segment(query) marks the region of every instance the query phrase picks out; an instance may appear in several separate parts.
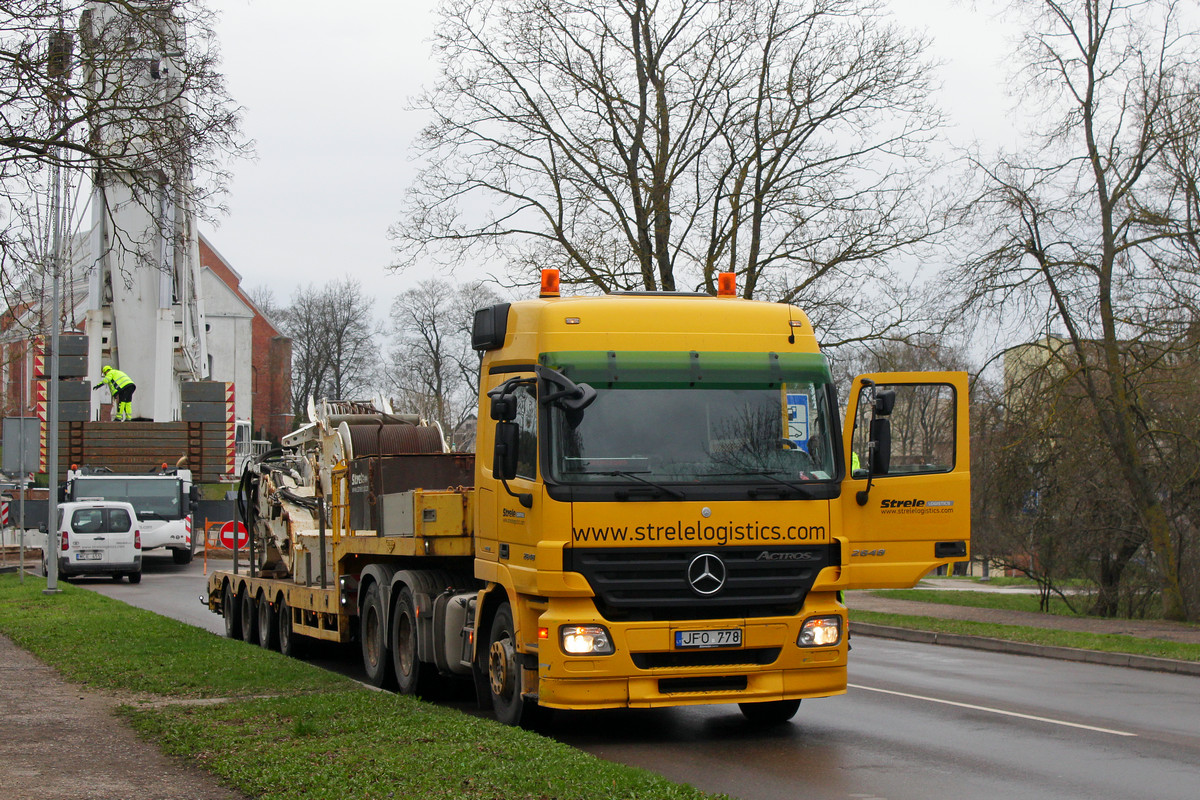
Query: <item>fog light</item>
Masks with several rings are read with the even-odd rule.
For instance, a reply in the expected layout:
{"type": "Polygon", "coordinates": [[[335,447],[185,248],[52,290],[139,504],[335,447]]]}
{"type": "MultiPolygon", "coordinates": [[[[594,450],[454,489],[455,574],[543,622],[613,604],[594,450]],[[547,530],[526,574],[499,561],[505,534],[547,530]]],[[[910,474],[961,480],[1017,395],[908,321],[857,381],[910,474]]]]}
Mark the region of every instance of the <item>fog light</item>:
{"type": "Polygon", "coordinates": [[[804,621],[802,628],[797,640],[797,645],[801,647],[811,647],[834,646],[840,643],[841,635],[841,616],[823,616],[810,618],[804,621]]]}
{"type": "Polygon", "coordinates": [[[605,655],[614,653],[614,649],[607,630],[603,626],[593,625],[577,625],[573,626],[563,626],[560,630],[560,635],[563,651],[570,655],[605,655]]]}

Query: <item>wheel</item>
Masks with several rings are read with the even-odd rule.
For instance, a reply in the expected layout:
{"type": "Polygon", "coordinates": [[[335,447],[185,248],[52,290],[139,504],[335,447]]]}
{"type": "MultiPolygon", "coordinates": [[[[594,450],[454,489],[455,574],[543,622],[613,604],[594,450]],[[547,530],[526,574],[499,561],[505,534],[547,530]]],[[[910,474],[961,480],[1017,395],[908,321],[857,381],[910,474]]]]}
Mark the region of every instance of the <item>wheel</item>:
{"type": "Polygon", "coordinates": [[[236,639],[241,638],[242,627],[240,609],[235,595],[230,584],[226,583],[222,592],[222,606],[225,624],[226,637],[236,639]]]}
{"type": "Polygon", "coordinates": [[[278,634],[279,628],[278,615],[264,595],[260,594],[257,600],[257,609],[258,641],[260,646],[266,649],[278,649],[278,634]]]}
{"type": "Polygon", "coordinates": [[[241,631],[243,640],[248,643],[256,644],[258,635],[257,626],[257,615],[254,600],[247,593],[245,589],[239,595],[238,603],[241,611],[241,631]]]}
{"type": "Polygon", "coordinates": [[[284,655],[290,657],[299,657],[302,647],[303,637],[292,630],[292,611],[285,598],[281,597],[278,603],[276,618],[278,629],[277,633],[279,650],[284,655]]]}
{"type": "Polygon", "coordinates": [[[109,577],[115,582],[120,582],[123,576],[123,573],[114,573],[109,577]]]}
{"type": "Polygon", "coordinates": [[[188,549],[175,549],[171,550],[174,563],[180,565],[185,565],[189,563],[193,560],[193,554],[190,548],[188,549]]]}
{"type": "Polygon", "coordinates": [[[526,701],[522,694],[524,690],[523,671],[520,667],[515,637],[515,628],[510,604],[505,602],[497,610],[491,626],[488,655],[488,675],[490,692],[496,718],[503,723],[511,725],[527,726],[531,723],[534,704],[526,701]]]}
{"type": "Polygon", "coordinates": [[[367,591],[360,617],[360,638],[363,663],[368,684],[378,687],[385,687],[393,680],[391,659],[388,652],[382,602],[378,583],[373,583],[367,591]]]}
{"type": "Polygon", "coordinates": [[[137,584],[141,582],[142,574],[139,570],[138,572],[129,573],[127,577],[128,577],[129,583],[133,584],[137,584]]]}
{"type": "Polygon", "coordinates": [[[757,725],[767,726],[782,724],[790,720],[798,711],[801,701],[797,700],[787,700],[747,703],[739,703],[739,708],[748,721],[757,725]]]}
{"type": "Polygon", "coordinates": [[[407,586],[401,590],[392,613],[391,622],[393,669],[400,694],[424,694],[428,681],[426,677],[433,667],[420,663],[414,598],[411,591],[407,586]]]}

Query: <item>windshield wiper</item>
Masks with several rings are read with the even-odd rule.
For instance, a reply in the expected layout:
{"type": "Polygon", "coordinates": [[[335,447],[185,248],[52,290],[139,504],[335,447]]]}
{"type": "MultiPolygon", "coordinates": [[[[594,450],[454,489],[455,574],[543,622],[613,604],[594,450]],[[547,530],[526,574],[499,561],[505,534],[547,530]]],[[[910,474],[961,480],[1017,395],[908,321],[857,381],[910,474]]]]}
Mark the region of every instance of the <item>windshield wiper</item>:
{"type": "MultiPolygon", "coordinates": [[[[738,477],[742,476],[755,477],[763,477],[792,490],[807,498],[815,497],[813,487],[799,484],[777,477],[779,471],[761,470],[749,470],[744,472],[724,473],[707,473],[702,477],[738,477]]],[[[753,497],[758,489],[752,488],[748,491],[753,497]]]]}
{"type": "Polygon", "coordinates": [[[686,495],[679,491],[642,477],[637,473],[629,471],[617,470],[585,473],[587,474],[612,477],[624,477],[639,482],[663,492],[680,500],[686,499],[686,495]]]}

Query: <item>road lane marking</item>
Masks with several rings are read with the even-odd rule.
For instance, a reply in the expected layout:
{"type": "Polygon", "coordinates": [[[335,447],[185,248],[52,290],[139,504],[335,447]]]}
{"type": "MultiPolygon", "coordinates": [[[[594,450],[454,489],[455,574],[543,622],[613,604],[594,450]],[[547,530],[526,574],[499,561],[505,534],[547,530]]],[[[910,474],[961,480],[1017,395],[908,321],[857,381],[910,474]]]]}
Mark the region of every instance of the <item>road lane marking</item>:
{"type": "Polygon", "coordinates": [[[939,698],[901,692],[854,684],[846,684],[851,688],[880,693],[901,697],[920,700],[972,710],[1069,727],[1126,737],[1137,737],[1136,733],[1122,731],[1087,725],[1061,720],[1031,715],[994,708],[946,700],[939,698]]]}

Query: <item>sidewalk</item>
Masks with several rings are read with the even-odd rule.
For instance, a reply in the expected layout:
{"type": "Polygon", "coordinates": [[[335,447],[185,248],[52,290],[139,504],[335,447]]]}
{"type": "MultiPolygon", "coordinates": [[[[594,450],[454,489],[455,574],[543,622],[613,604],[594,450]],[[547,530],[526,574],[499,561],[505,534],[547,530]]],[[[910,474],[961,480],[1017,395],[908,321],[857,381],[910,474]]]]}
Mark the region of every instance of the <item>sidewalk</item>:
{"type": "Polygon", "coordinates": [[[132,797],[153,800],[245,800],[244,796],[221,786],[215,776],[161,753],[155,745],[142,739],[114,713],[118,700],[65,681],[58,673],[12,643],[8,638],[0,635],[0,800],[127,800],[132,797]]]}
{"type": "MultiPolygon", "coordinates": [[[[846,603],[849,609],[875,612],[1020,626],[1096,634],[1114,634],[1195,644],[1200,644],[1200,626],[1156,620],[1141,620],[1078,618],[1029,612],[947,605],[881,597],[865,590],[847,593],[846,603]]],[[[980,637],[928,632],[853,621],[850,628],[853,635],[873,636],[1026,655],[1031,655],[1200,676],[1200,663],[1005,641],[980,637]]],[[[963,590],[1020,592],[977,586],[965,581],[928,579],[917,588],[949,588],[963,590]]]]}

